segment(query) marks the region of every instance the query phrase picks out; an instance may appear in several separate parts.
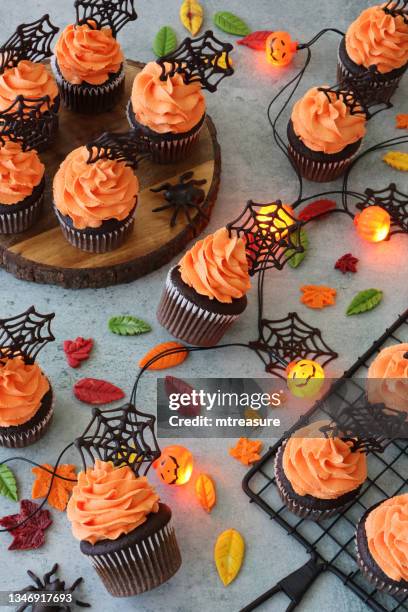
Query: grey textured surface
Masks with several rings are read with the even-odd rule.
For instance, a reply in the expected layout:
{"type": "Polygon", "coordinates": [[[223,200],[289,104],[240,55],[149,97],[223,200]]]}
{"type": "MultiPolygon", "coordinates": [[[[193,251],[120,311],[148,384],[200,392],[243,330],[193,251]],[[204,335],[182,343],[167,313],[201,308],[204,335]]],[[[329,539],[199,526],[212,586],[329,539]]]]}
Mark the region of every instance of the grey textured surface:
{"type": "MultiPolygon", "coordinates": [[[[210,473],[217,483],[218,503],[210,517],[196,505],[193,484],[180,489],[158,486],[162,498],[172,506],[184,563],[178,574],[167,584],[138,598],[118,602],[107,596],[72,537],[65,516],[53,510],[54,526],[48,531],[46,546],[35,552],[7,552],[9,535],[0,535],[0,590],[26,586],[26,567],[42,574],[57,560],[69,582],[81,574],[86,580],[82,595],[99,611],[181,612],[236,611],[307,560],[303,549],[254,506],[250,506],[240,487],[245,468],[228,456],[229,440],[188,441],[195,456],[197,471],[210,473]],[[227,588],[222,587],[212,562],[214,540],[222,530],[233,527],[239,530],[248,542],[245,562],[238,579],[227,588]]],[[[52,380],[57,397],[55,422],[45,439],[20,454],[41,462],[55,460],[59,450],[81,432],[90,417],[90,409],[73,398],[71,388],[76,379],[83,376],[105,377],[130,391],[137,368],[137,361],[153,344],[167,340],[169,335],[156,324],[154,312],[167,270],[163,269],[132,284],[100,290],[71,291],[21,282],[0,270],[0,316],[14,315],[33,303],[41,311],[55,311],[56,343],[46,348],[39,361],[52,380]],[[153,332],[138,338],[120,338],[107,332],[108,317],[124,313],[140,315],[153,323],[153,332]],[[61,347],[63,339],[92,336],[97,343],[92,359],[77,372],[67,367],[61,347]]],[[[307,259],[299,269],[270,273],[266,279],[266,316],[276,318],[296,309],[309,323],[323,328],[326,341],[341,354],[331,368],[331,375],[340,374],[407,306],[406,261],[408,238],[400,236],[380,245],[363,244],[357,237],[349,220],[335,216],[314,225],[310,230],[311,247],[307,259]],[[329,285],[338,288],[337,306],[319,312],[309,310],[299,304],[299,286],[308,283],[329,285]],[[383,305],[365,316],[348,318],[343,313],[357,290],[376,286],[384,290],[383,305]],[[359,274],[344,276],[332,269],[337,257],[350,251],[360,258],[359,274]]],[[[208,232],[214,230],[235,216],[247,199],[270,201],[277,197],[290,202],[297,189],[291,169],[274,146],[266,117],[266,107],[279,86],[302,64],[303,56],[299,54],[293,66],[280,73],[267,66],[262,54],[238,46],[235,53],[236,75],[224,82],[218,94],[208,96],[209,111],[217,127],[223,155],[223,174],[219,197],[208,232]]],[[[211,27],[211,16],[217,10],[229,10],[245,18],[253,29],[288,29],[300,42],[310,40],[319,29],[332,26],[342,29],[369,3],[364,1],[308,0],[254,0],[250,3],[239,0],[202,0],[205,12],[205,28],[211,27]]],[[[152,58],[151,43],[160,26],[172,24],[181,40],[185,34],[178,20],[179,0],[138,2],[139,21],[128,25],[119,37],[129,58],[147,61],[152,58]]],[[[255,356],[233,348],[227,352],[195,353],[177,371],[177,376],[262,376],[261,364],[255,356]]],[[[0,7],[0,40],[5,40],[19,22],[34,20],[47,11],[61,27],[73,20],[72,0],[2,0],[0,7]]],[[[357,612],[368,609],[333,576],[321,576],[299,606],[302,612],[347,610],[357,612]]],[[[298,94],[310,86],[335,82],[337,37],[330,34],[313,47],[313,60],[298,94]]],[[[385,166],[377,153],[362,162],[352,177],[352,187],[360,191],[369,186],[381,188],[394,179],[406,192],[408,179],[385,166]]],[[[256,333],[256,295],[252,290],[248,310],[226,338],[231,341],[253,339],[256,333]]],[[[366,145],[396,135],[393,110],[370,122],[366,145]]],[[[149,373],[142,381],[138,405],[145,410],[155,410],[155,375],[149,373]]],[[[14,466],[22,497],[30,497],[31,475],[28,467],[17,462],[14,466]]],[[[406,82],[395,98],[396,110],[406,113],[406,82]]],[[[287,606],[283,597],[263,605],[262,610],[275,612],[287,606]]],[[[0,516],[14,512],[17,506],[1,497],[0,516]]],[[[307,183],[306,190],[311,195],[320,188],[307,183]]],[[[79,461],[73,452],[66,460],[79,461]]],[[[11,452],[2,450],[0,460],[11,452]]]]}

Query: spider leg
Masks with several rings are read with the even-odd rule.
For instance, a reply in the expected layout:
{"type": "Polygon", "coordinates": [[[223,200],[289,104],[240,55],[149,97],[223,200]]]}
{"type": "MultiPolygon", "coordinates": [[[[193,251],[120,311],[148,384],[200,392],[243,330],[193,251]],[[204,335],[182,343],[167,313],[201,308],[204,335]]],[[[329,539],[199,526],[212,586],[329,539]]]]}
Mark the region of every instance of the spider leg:
{"type": "Polygon", "coordinates": [[[83,578],[81,577],[79,577],[79,578],[75,580],[73,584],[67,590],[70,592],[76,591],[74,590],[83,582],[83,578]]]}
{"type": "Polygon", "coordinates": [[[187,171],[187,172],[183,174],[179,177],[179,181],[184,184],[187,180],[192,178],[194,174],[194,171],[187,171]]]}
{"type": "Polygon", "coordinates": [[[30,603],[26,603],[24,604],[17,609],[16,612],[23,612],[27,609],[29,605],[31,605],[30,603]]]}
{"type": "MultiPolygon", "coordinates": [[[[44,586],[42,582],[38,576],[31,571],[29,569],[27,572],[28,575],[37,586],[38,587],[43,590],[44,586]]],[[[33,588],[31,587],[26,587],[29,588],[33,588]]]]}
{"type": "Polygon", "coordinates": [[[209,220],[209,216],[204,212],[200,206],[196,204],[192,204],[191,206],[197,211],[199,217],[200,215],[207,220],[209,220]]]}
{"type": "Polygon", "coordinates": [[[87,608],[91,607],[91,604],[77,600],[75,600],[75,603],[78,607],[87,608]]]}
{"type": "Polygon", "coordinates": [[[189,224],[192,224],[192,219],[190,213],[187,206],[186,208],[185,206],[184,211],[185,215],[189,224]]]}
{"type": "Polygon", "coordinates": [[[201,179],[199,180],[194,180],[193,183],[195,185],[203,185],[207,183],[207,179],[201,179]]]}
{"type": "Polygon", "coordinates": [[[58,564],[56,562],[51,569],[51,570],[45,574],[44,575],[43,579],[45,584],[49,583],[51,576],[57,572],[58,568],[58,564]]]}
{"type": "Polygon", "coordinates": [[[177,218],[179,211],[179,206],[176,206],[174,211],[172,217],[171,216],[170,226],[173,227],[175,226],[177,218]]]}
{"type": "Polygon", "coordinates": [[[167,182],[156,188],[151,188],[150,191],[156,193],[166,190],[171,189],[172,185],[171,184],[167,182]]]}
{"type": "Polygon", "coordinates": [[[171,203],[164,205],[156,208],[151,211],[153,212],[159,212],[173,207],[173,204],[171,203]]]}

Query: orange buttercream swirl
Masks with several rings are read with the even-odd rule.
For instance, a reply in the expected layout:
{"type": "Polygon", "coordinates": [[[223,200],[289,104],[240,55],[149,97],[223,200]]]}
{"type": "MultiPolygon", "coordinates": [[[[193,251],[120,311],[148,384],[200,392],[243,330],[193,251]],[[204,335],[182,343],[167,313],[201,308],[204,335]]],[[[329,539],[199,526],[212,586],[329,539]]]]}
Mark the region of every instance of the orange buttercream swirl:
{"type": "Polygon", "coordinates": [[[87,164],[89,156],[87,148],[83,146],[72,151],[66,158],[55,175],[53,189],[55,206],[64,215],[68,215],[77,229],[92,228],[100,227],[103,221],[114,219],[121,221],[127,217],[135,206],[139,188],[139,182],[133,171],[125,163],[114,160],[100,159],[94,163],[87,164]]]}
{"type": "Polygon", "coordinates": [[[129,533],[145,522],[149,514],[159,510],[159,497],[148,481],[146,477],[137,477],[128,465],[115,468],[112,463],[96,460],[95,466],[79,473],[78,482],[74,489],[67,508],[67,515],[72,525],[73,535],[80,540],[85,540],[93,544],[102,540],[116,540],[122,535],[129,533]]]}
{"type": "Polygon", "coordinates": [[[408,412],[408,343],[401,343],[383,349],[371,364],[368,371],[367,392],[369,403],[384,403],[388,408],[396,410],[408,412]]]}
{"type": "Polygon", "coordinates": [[[212,299],[225,303],[231,303],[233,299],[242,298],[250,288],[247,259],[243,240],[235,235],[230,237],[227,228],[222,228],[214,233],[199,241],[184,255],[179,264],[181,277],[184,282],[198,293],[212,299]]]}
{"type": "Polygon", "coordinates": [[[55,53],[59,69],[65,79],[72,84],[79,85],[85,83],[92,85],[102,85],[109,79],[110,75],[118,72],[123,64],[124,58],[120,45],[113,36],[110,28],[95,29],[90,23],[82,25],[69,25],[64,29],[57,42],[55,49],[55,53]]]}
{"type": "Polygon", "coordinates": [[[16,357],[12,359],[2,358],[0,362],[0,427],[18,426],[27,422],[34,416],[40,407],[43,398],[50,388],[49,382],[37,364],[26,364],[22,357],[16,357]]]}
{"type": "Polygon", "coordinates": [[[20,144],[8,141],[4,145],[0,147],[0,204],[5,205],[12,205],[20,202],[32,194],[35,187],[39,185],[44,175],[44,166],[41,162],[35,150],[23,151],[20,144]]]}
{"type": "Polygon", "coordinates": [[[345,40],[347,54],[354,63],[368,68],[374,64],[380,73],[386,73],[404,66],[408,61],[408,26],[402,16],[393,16],[384,12],[379,5],[365,9],[360,15],[350,26],[347,31],[345,40]]]}
{"type": "Polygon", "coordinates": [[[196,82],[185,84],[182,75],[167,76],[166,80],[161,81],[162,68],[155,62],[150,62],[136,76],[133,85],[131,100],[133,111],[138,122],[158,133],[184,133],[189,131],[200,122],[205,112],[206,106],[205,99],[202,93],[200,84],[196,82]]]}
{"type": "Polygon", "coordinates": [[[408,581],[408,494],[404,494],[386,500],[369,513],[365,522],[365,528],[369,551],[375,562],[388,577],[396,581],[408,581]]]}
{"type": "MultiPolygon", "coordinates": [[[[26,103],[29,104],[28,100],[33,100],[41,98],[48,94],[51,104],[58,95],[58,89],[55,80],[45,65],[41,63],[37,63],[27,60],[21,60],[15,67],[7,69],[0,76],[0,111],[4,111],[12,105],[18,95],[22,95],[26,99],[26,103]]],[[[42,110],[48,110],[48,106],[46,102],[42,106],[42,110]]],[[[27,107],[27,114],[29,110],[27,107]]]]}
{"type": "Polygon", "coordinates": [[[283,454],[283,470],[295,492],[302,497],[308,495],[321,499],[336,499],[358,488],[367,479],[367,472],[366,457],[364,453],[350,451],[351,442],[346,442],[339,438],[326,438],[320,430],[322,426],[328,425],[328,421],[319,421],[298,430],[286,443],[283,454]]]}
{"type": "Polygon", "coordinates": [[[349,107],[344,101],[341,94],[338,99],[335,94],[321,91],[316,87],[307,91],[305,95],[294,105],[291,118],[293,123],[294,132],[309,149],[328,154],[334,154],[340,152],[347,146],[358,141],[364,136],[366,129],[366,120],[363,114],[351,114],[349,107]]]}

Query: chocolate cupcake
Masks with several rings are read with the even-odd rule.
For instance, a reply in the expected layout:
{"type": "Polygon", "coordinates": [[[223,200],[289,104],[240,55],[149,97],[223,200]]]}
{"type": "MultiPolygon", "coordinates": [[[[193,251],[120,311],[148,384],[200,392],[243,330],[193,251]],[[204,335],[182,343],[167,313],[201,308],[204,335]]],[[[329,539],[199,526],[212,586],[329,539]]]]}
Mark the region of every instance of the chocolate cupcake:
{"type": "Polygon", "coordinates": [[[340,44],[338,60],[338,79],[368,77],[364,87],[364,103],[370,104],[390,101],[397,88],[402,77],[408,66],[408,25],[402,15],[392,14],[392,6],[384,10],[385,4],[366,8],[350,26],[340,44]],[[370,70],[375,67],[375,74],[370,75],[370,70]]]}
{"type": "Polygon", "coordinates": [[[181,564],[181,557],[171,519],[172,514],[169,507],[159,502],[159,497],[149,483],[146,477],[137,477],[129,466],[114,467],[112,463],[97,460],[94,467],[80,473],[67,508],[67,515],[71,523],[74,536],[79,539],[81,552],[88,557],[109,593],[116,597],[127,597],[139,594],[152,589],[165,582],[178,571],[181,564]]]}
{"type": "Polygon", "coordinates": [[[164,291],[158,308],[157,317],[159,321],[173,336],[190,344],[201,346],[212,346],[218,343],[227,330],[245,309],[247,304],[246,294],[250,287],[249,275],[244,243],[240,237],[230,237],[227,228],[221,228],[216,232],[199,241],[184,255],[179,264],[171,269],[168,274],[164,291]]]}
{"type": "Polygon", "coordinates": [[[121,161],[102,158],[89,164],[89,150],[85,146],[74,150],[66,158],[55,175],[53,188],[54,198],[54,209],[65,238],[74,246],[82,250],[94,253],[106,252],[120,247],[132,231],[139,188],[139,182],[131,168],[121,161]]]}
{"type": "Polygon", "coordinates": [[[408,520],[408,493],[393,497],[370,508],[363,516],[358,525],[356,538],[357,550],[357,560],[364,577],[379,590],[395,596],[406,596],[408,592],[408,557],[407,542],[408,520]]]}
{"type": "Polygon", "coordinates": [[[36,363],[26,362],[22,356],[16,356],[12,358],[4,357],[0,358],[0,446],[11,448],[21,448],[33,444],[43,436],[49,427],[53,414],[53,394],[49,381],[36,363]]]}
{"type": "Polygon", "coordinates": [[[300,517],[316,521],[328,518],[342,511],[356,499],[367,476],[366,454],[351,451],[351,442],[346,442],[339,438],[325,437],[320,429],[328,424],[328,421],[317,421],[297,431],[281,445],[277,452],[275,460],[275,476],[279,494],[290,511],[300,517]]]}
{"type": "Polygon", "coordinates": [[[367,374],[367,395],[368,399],[371,404],[384,404],[387,408],[398,411],[408,413],[408,343],[400,343],[382,349],[371,364],[367,374]]]}
{"type": "Polygon", "coordinates": [[[359,150],[366,128],[366,118],[364,113],[355,108],[351,108],[349,99],[345,100],[344,94],[333,92],[327,86],[320,88],[314,87],[307,92],[294,106],[287,130],[288,140],[288,151],[293,164],[304,178],[318,182],[328,182],[334,180],[343,174],[348,167],[359,150]]]}
{"type": "Polygon", "coordinates": [[[44,176],[44,167],[35,150],[24,151],[19,143],[7,141],[0,148],[0,234],[11,234],[23,232],[33,225],[40,213],[43,201],[45,181],[44,176]]]}
{"type": "Polygon", "coordinates": [[[165,80],[161,80],[162,70],[161,66],[155,62],[150,62],[136,75],[133,85],[131,98],[128,104],[127,113],[130,125],[138,130],[138,133],[145,137],[150,149],[153,161],[160,163],[176,162],[186,158],[199,139],[199,134],[205,119],[206,102],[201,90],[201,84],[197,81],[185,84],[182,73],[178,72],[172,76],[168,75],[165,80]]]}

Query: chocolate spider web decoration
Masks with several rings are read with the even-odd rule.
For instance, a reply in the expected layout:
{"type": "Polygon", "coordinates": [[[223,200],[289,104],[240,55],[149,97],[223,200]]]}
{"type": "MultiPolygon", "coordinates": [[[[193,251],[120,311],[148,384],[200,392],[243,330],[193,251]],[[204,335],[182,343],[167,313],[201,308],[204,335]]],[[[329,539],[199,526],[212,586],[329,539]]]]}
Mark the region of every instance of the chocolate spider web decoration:
{"type": "Polygon", "coordinates": [[[156,60],[162,69],[161,80],[165,80],[168,76],[172,77],[176,74],[181,74],[186,84],[197,82],[201,83],[201,88],[214,93],[223,79],[234,74],[229,54],[233,50],[233,45],[229,43],[224,43],[215,37],[212,31],[208,30],[201,36],[195,39],[187,38],[181,44],[175,51],[156,60]],[[224,60],[226,68],[219,64],[220,60],[224,60]]]}
{"type": "Polygon", "coordinates": [[[126,132],[116,133],[110,132],[106,132],[96,139],[86,145],[89,153],[88,164],[92,164],[102,159],[114,160],[123,162],[135,169],[142,160],[150,157],[150,148],[147,140],[137,129],[133,129],[126,132]]]}
{"type": "Polygon", "coordinates": [[[403,19],[405,24],[408,24],[408,0],[389,0],[382,8],[385,13],[393,16],[394,17],[401,16],[403,19]]]}
{"type": "Polygon", "coordinates": [[[53,39],[59,28],[54,26],[51,22],[47,13],[43,17],[29,24],[22,24],[18,26],[14,34],[0,47],[0,73],[3,73],[6,69],[14,67],[22,60],[29,60],[35,62],[39,62],[52,55],[51,44],[53,39]]]}
{"type": "Polygon", "coordinates": [[[241,214],[226,226],[230,235],[234,232],[246,242],[246,251],[249,268],[249,274],[252,276],[258,272],[274,268],[281,270],[288,261],[297,253],[303,253],[306,249],[301,245],[300,233],[304,222],[297,220],[280,200],[267,204],[260,204],[249,200],[241,214]],[[270,207],[276,207],[271,211],[266,211],[270,207]]]}
{"type": "Polygon", "coordinates": [[[381,190],[374,190],[368,187],[364,192],[366,197],[364,201],[356,204],[356,207],[360,210],[376,205],[379,206],[388,212],[391,218],[391,230],[390,235],[401,233],[408,233],[408,195],[398,190],[396,183],[390,183],[387,187],[381,190]]]}
{"type": "Polygon", "coordinates": [[[97,458],[106,462],[111,461],[114,466],[128,465],[137,477],[142,470],[144,476],[148,471],[152,464],[161,455],[154,431],[156,416],[139,411],[133,404],[128,403],[121,407],[103,411],[94,407],[92,419],[83,434],[75,440],[75,445],[81,456],[85,471],[87,464],[87,457],[93,464],[97,458]]]}
{"type": "Polygon", "coordinates": [[[58,120],[58,103],[52,103],[48,95],[38,98],[32,99],[19,95],[8,108],[0,112],[0,145],[3,147],[6,141],[20,142],[24,150],[29,149],[42,149],[49,141],[56,128],[58,120]]]}
{"type": "Polygon", "coordinates": [[[51,321],[55,317],[55,313],[43,315],[36,311],[35,307],[31,306],[28,310],[18,315],[8,318],[0,319],[0,349],[1,353],[8,357],[15,357],[21,355],[30,361],[34,361],[38,354],[46,344],[55,340],[55,338],[51,331],[51,321]]]}
{"type": "Polygon", "coordinates": [[[265,319],[260,320],[258,340],[249,342],[249,347],[256,351],[265,366],[265,371],[281,378],[286,378],[284,365],[294,360],[309,359],[314,361],[321,360],[323,367],[339,356],[324,341],[320,330],[311,326],[301,319],[296,312],[291,312],[284,318],[275,320],[265,319]]]}
{"type": "Polygon", "coordinates": [[[96,29],[101,29],[108,26],[112,31],[112,33],[115,38],[121,29],[129,22],[137,19],[137,14],[134,7],[134,0],[76,0],[74,5],[76,12],[76,24],[79,25],[87,24],[96,27],[96,29]]]}

